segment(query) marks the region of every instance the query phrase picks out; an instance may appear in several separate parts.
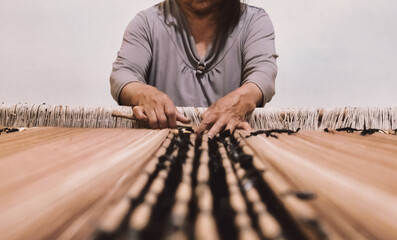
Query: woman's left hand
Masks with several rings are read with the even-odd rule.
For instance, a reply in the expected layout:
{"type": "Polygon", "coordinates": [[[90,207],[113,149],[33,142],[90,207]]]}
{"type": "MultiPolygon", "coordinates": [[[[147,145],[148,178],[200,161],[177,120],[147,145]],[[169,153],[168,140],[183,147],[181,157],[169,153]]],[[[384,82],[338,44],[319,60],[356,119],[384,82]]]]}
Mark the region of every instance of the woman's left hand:
{"type": "Polygon", "coordinates": [[[247,83],[220,99],[206,110],[202,116],[202,122],[195,130],[197,134],[209,129],[208,136],[210,139],[223,130],[230,130],[231,134],[236,129],[243,129],[251,132],[251,127],[245,120],[246,115],[253,111],[258,103],[262,101],[262,92],[254,83],[247,83]]]}

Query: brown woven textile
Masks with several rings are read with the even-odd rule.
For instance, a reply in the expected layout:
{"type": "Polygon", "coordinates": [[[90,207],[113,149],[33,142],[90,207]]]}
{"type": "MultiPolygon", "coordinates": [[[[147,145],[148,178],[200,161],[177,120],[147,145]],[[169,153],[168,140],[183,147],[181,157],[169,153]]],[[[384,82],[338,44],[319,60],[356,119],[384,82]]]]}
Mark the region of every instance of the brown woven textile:
{"type": "Polygon", "coordinates": [[[277,134],[277,138],[267,137],[263,135],[246,139],[248,144],[271,172],[277,173],[288,186],[277,193],[285,199],[289,192],[313,192],[318,197],[307,202],[316,209],[316,217],[328,225],[330,233],[334,238],[351,239],[391,239],[397,236],[397,184],[397,136],[379,133],[363,136],[358,133],[351,133],[332,131],[328,133],[320,131],[301,131],[293,135],[277,134]]]}
{"type": "Polygon", "coordinates": [[[378,132],[363,136],[358,132],[353,133],[330,131],[270,132],[248,137],[246,132],[238,132],[231,136],[226,134],[212,140],[184,132],[172,133],[168,130],[35,128],[19,132],[12,132],[0,135],[0,229],[3,239],[177,239],[329,239],[393,239],[397,234],[397,186],[397,136],[378,132]]]}
{"type": "Polygon", "coordinates": [[[135,179],[139,175],[151,156],[168,134],[168,130],[157,131],[152,130],[108,129],[37,128],[0,136],[0,231],[3,239],[54,239],[60,237],[67,239],[86,239],[95,228],[95,221],[111,203],[122,198],[135,179]]]}

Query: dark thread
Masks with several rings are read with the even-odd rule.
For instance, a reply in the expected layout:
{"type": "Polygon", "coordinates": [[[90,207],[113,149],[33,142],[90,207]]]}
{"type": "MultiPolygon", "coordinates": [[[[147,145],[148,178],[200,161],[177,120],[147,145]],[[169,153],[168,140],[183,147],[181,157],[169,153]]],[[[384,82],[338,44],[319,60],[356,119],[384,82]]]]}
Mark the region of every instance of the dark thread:
{"type": "Polygon", "coordinates": [[[382,130],[378,129],[364,129],[361,133],[362,136],[369,135],[371,135],[377,132],[383,132],[382,130]]]}
{"type": "MultiPolygon", "coordinates": [[[[369,135],[371,135],[378,132],[383,133],[384,133],[384,131],[380,129],[366,129],[364,125],[364,129],[362,130],[349,127],[343,128],[342,128],[335,129],[336,131],[341,132],[343,131],[348,133],[361,132],[360,135],[364,136],[369,135]]],[[[324,129],[325,132],[329,131],[328,129],[324,129]]]]}
{"type": "Polygon", "coordinates": [[[344,127],[346,128],[341,128],[335,129],[336,131],[340,132],[344,131],[343,132],[353,133],[357,131],[361,131],[361,130],[349,127],[344,127]]]}
{"type": "Polygon", "coordinates": [[[208,139],[209,155],[209,163],[210,175],[209,184],[213,198],[213,214],[216,221],[218,231],[220,235],[221,239],[225,239],[232,240],[237,239],[237,232],[234,226],[234,221],[236,213],[230,204],[229,197],[230,195],[226,181],[226,174],[224,169],[222,165],[222,160],[221,156],[219,152],[218,142],[219,138],[208,139]]]}
{"type": "Polygon", "coordinates": [[[16,128],[2,128],[4,129],[0,129],[0,134],[5,133],[6,134],[10,133],[17,132],[20,130],[16,128]]]}
{"type": "Polygon", "coordinates": [[[317,197],[316,193],[309,191],[289,191],[281,195],[281,197],[285,197],[291,195],[293,195],[302,200],[312,200],[316,198],[317,197]]]}
{"type": "Polygon", "coordinates": [[[253,132],[249,133],[251,134],[245,137],[248,138],[253,136],[256,136],[261,134],[265,134],[267,138],[268,137],[272,137],[277,139],[278,137],[279,136],[272,134],[275,133],[281,134],[283,133],[287,133],[289,135],[297,133],[301,130],[300,129],[299,127],[296,131],[285,129],[280,129],[264,130],[260,130],[253,132]]]}

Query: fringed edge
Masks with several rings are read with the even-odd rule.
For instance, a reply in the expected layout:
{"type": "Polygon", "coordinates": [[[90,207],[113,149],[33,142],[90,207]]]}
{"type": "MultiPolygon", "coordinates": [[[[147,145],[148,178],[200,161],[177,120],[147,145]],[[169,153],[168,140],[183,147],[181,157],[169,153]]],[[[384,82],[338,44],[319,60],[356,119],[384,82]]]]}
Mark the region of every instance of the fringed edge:
{"type": "MultiPolygon", "coordinates": [[[[247,118],[248,123],[249,122],[253,129],[283,129],[296,131],[298,128],[310,130],[347,128],[364,129],[384,129],[386,130],[397,129],[397,107],[380,108],[362,107],[348,107],[344,108],[324,109],[303,108],[297,109],[286,109],[256,108],[247,118]]],[[[132,111],[131,107],[122,106],[108,107],[94,107],[53,105],[41,104],[25,104],[7,105],[3,103],[0,106],[0,126],[17,128],[22,127],[60,127],[93,128],[141,128],[147,125],[142,122],[112,116],[112,112],[115,110],[127,115],[132,115],[132,111]]],[[[201,115],[205,112],[206,108],[183,107],[177,107],[178,111],[191,120],[193,126],[201,124],[201,115]]]]}
{"type": "Polygon", "coordinates": [[[112,111],[116,109],[121,112],[131,115],[132,113],[131,107],[87,107],[81,106],[77,107],[58,105],[36,104],[31,105],[27,104],[20,104],[12,105],[0,104],[0,126],[9,127],[60,127],[83,128],[134,128],[138,127],[137,122],[115,117],[112,117],[112,111]]]}

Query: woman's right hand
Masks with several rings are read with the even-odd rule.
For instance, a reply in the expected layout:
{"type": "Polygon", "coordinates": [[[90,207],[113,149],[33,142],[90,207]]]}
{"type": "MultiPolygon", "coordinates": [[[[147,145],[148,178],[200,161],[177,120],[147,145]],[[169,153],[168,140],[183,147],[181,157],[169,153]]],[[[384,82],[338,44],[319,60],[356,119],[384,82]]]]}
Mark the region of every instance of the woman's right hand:
{"type": "Polygon", "coordinates": [[[188,123],[191,121],[178,112],[170,97],[153,86],[143,84],[138,82],[133,82],[126,85],[122,90],[120,94],[120,104],[133,106],[133,113],[136,119],[147,121],[149,126],[154,129],[173,128],[177,128],[177,121],[184,123],[188,123]]]}

